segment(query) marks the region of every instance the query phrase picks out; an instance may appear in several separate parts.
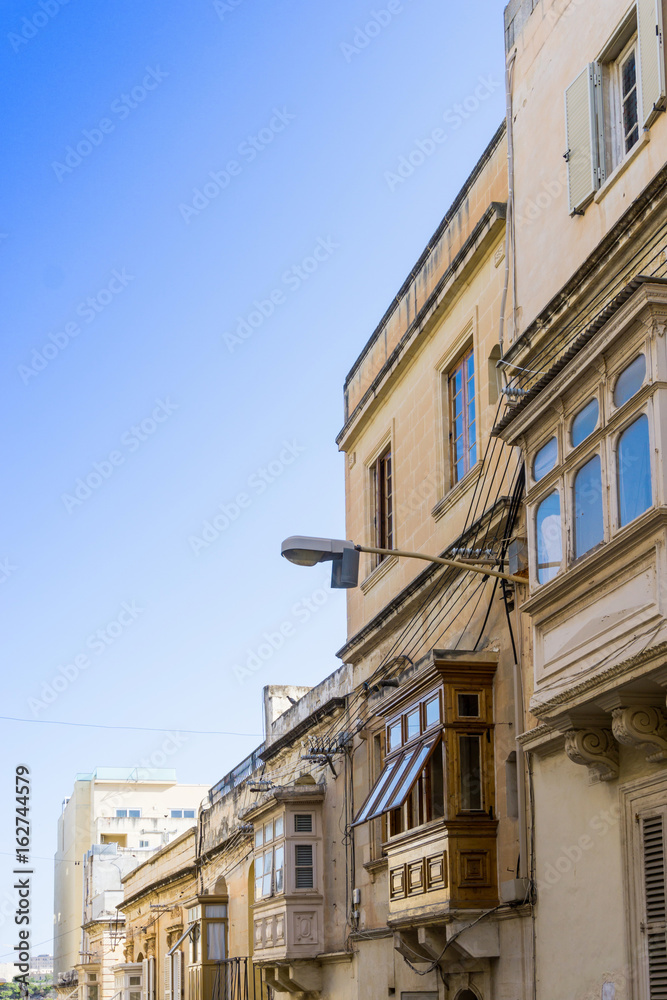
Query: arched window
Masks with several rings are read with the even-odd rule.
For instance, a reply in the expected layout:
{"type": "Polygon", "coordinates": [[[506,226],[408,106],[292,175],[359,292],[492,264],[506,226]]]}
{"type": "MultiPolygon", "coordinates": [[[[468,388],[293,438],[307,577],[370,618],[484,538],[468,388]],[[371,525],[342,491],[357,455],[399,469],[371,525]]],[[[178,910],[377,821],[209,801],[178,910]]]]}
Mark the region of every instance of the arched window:
{"type": "Polygon", "coordinates": [[[538,581],[541,585],[552,579],[559,571],[562,561],[562,538],[560,496],[557,490],[550,494],[539,504],[536,514],[537,554],[537,571],[538,581]]]}
{"type": "Polygon", "coordinates": [[[652,495],[648,417],[643,413],[639,418],[629,425],[619,437],[617,448],[617,459],[620,525],[624,526],[637,517],[652,505],[652,495]]]}
{"type": "Polygon", "coordinates": [[[536,453],[533,463],[533,477],[536,482],[543,478],[549,472],[555,467],[558,457],[558,447],[555,435],[536,453]]]}
{"type": "Polygon", "coordinates": [[[574,479],[575,534],[575,558],[582,556],[603,541],[604,535],[600,456],[596,454],[580,468],[574,479]]]}
{"type": "Polygon", "coordinates": [[[480,1000],[479,994],[470,989],[464,989],[456,994],[455,1000],[480,1000]]]}
{"type": "Polygon", "coordinates": [[[646,359],[644,354],[640,354],[622,371],[617,380],[614,390],[614,404],[617,408],[622,406],[626,402],[639,390],[644,381],[646,373],[646,359]]]}
{"type": "Polygon", "coordinates": [[[571,427],[571,439],[573,447],[577,446],[587,438],[595,429],[598,423],[599,411],[599,406],[597,398],[593,398],[581,409],[578,412],[573,419],[571,427]]]}

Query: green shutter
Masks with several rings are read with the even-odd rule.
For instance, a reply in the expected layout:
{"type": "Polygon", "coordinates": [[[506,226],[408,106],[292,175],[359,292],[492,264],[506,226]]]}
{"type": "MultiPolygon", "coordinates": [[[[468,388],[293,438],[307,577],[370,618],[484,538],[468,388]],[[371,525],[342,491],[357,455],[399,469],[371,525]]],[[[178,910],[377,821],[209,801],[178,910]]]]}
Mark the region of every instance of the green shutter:
{"type": "Polygon", "coordinates": [[[590,63],[565,91],[566,128],[569,206],[571,215],[578,213],[594,193],[599,184],[598,141],[595,108],[595,64],[590,63]]]}
{"type": "Polygon", "coordinates": [[[662,0],[637,0],[638,41],[639,45],[639,64],[641,84],[641,106],[640,123],[647,127],[664,106],[665,92],[665,72],[662,15],[662,0]]]}

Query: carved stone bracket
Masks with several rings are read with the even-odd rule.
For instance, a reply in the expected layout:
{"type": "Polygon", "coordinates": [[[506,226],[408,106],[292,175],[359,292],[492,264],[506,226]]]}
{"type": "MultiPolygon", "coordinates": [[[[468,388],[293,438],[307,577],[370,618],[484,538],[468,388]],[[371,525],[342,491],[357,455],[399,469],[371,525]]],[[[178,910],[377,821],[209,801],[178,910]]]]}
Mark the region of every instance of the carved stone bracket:
{"type": "Polygon", "coordinates": [[[667,713],[661,708],[650,706],[631,706],[623,708],[617,708],[612,710],[612,729],[615,739],[620,743],[637,748],[645,752],[648,761],[655,762],[667,759],[667,713]]]}
{"type": "Polygon", "coordinates": [[[618,777],[619,771],[619,752],[611,730],[604,728],[587,728],[578,730],[570,730],[565,735],[565,752],[569,759],[578,764],[587,765],[590,773],[600,780],[607,781],[618,777]]]}

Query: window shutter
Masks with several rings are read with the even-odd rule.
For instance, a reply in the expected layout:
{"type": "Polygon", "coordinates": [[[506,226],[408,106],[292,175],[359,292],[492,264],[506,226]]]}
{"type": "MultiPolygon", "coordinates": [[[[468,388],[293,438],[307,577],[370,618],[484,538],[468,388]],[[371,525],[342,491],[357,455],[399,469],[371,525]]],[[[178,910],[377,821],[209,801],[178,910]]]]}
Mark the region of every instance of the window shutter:
{"type": "Polygon", "coordinates": [[[595,109],[596,101],[595,94],[596,66],[591,62],[565,91],[566,130],[569,206],[571,215],[578,213],[598,187],[598,169],[599,165],[597,128],[595,109]]]}
{"type": "Polygon", "coordinates": [[[640,120],[646,128],[664,105],[665,91],[665,72],[662,15],[662,0],[637,0],[638,39],[639,45],[639,64],[641,83],[641,115],[640,120]]]}
{"type": "Polygon", "coordinates": [[[142,1000],[150,1000],[149,993],[149,964],[148,959],[142,959],[142,1000]]]}
{"type": "Polygon", "coordinates": [[[148,1000],[155,1000],[156,993],[155,990],[155,958],[151,956],[148,960],[148,1000]]]}
{"type": "Polygon", "coordinates": [[[164,1000],[171,1000],[172,982],[172,958],[170,954],[164,956],[164,1000]]]}
{"type": "Polygon", "coordinates": [[[183,952],[179,950],[173,954],[173,1000],[181,1000],[182,992],[182,979],[183,957],[183,952]]]}
{"type": "Polygon", "coordinates": [[[665,881],[665,871],[664,813],[642,818],[642,846],[644,877],[645,905],[645,929],[647,945],[649,990],[648,1000],[667,1000],[667,897],[665,881]]]}

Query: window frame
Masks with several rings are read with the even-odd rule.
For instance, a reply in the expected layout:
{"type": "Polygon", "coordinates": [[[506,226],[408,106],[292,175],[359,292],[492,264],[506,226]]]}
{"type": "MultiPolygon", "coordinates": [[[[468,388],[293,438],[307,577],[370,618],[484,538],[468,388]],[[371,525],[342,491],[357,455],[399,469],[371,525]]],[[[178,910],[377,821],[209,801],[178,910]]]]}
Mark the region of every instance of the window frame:
{"type": "Polygon", "coordinates": [[[255,829],[255,837],[258,832],[262,833],[262,845],[253,849],[254,866],[254,894],[255,902],[264,901],[285,894],[285,862],[286,848],[285,823],[286,815],[282,813],[277,816],[265,817],[258,824],[255,829]],[[276,889],[276,871],[282,871],[282,885],[281,889],[276,889]],[[276,851],[282,851],[283,864],[279,868],[276,864],[276,851]],[[263,890],[263,882],[266,877],[270,877],[270,890],[267,894],[263,890]],[[276,835],[275,828],[277,819],[282,819],[282,832],[276,835]],[[270,872],[264,872],[265,857],[270,857],[270,872]],[[266,830],[270,824],[272,833],[270,841],[266,837],[266,830]],[[258,883],[261,887],[261,893],[257,891],[258,883]]]}
{"type": "MultiPolygon", "coordinates": [[[[395,493],[393,451],[392,442],[388,441],[370,466],[371,488],[372,539],[375,547],[388,549],[395,548],[395,493]],[[384,489],[388,483],[388,489],[384,489]]],[[[388,556],[379,554],[374,557],[376,566],[388,556]]]]}
{"type": "Polygon", "coordinates": [[[641,69],[638,31],[635,17],[621,32],[626,40],[620,43],[623,47],[615,56],[601,61],[603,95],[602,99],[603,113],[603,127],[599,133],[604,136],[604,148],[600,159],[604,162],[607,176],[612,174],[632,152],[639,143],[643,129],[641,121],[642,100],[641,95],[641,69]],[[628,60],[633,52],[635,56],[635,88],[637,107],[637,137],[629,149],[625,148],[625,134],[623,116],[623,85],[622,72],[624,63],[628,60]]]}
{"type": "Polygon", "coordinates": [[[474,345],[470,343],[458,357],[457,361],[447,369],[446,374],[448,426],[449,432],[449,478],[450,488],[454,488],[474,469],[479,460],[479,424],[477,398],[477,376],[474,345]],[[463,472],[459,477],[456,447],[454,411],[454,401],[456,396],[453,392],[453,380],[460,370],[462,377],[462,412],[464,416],[463,425],[463,472]],[[474,409],[474,417],[471,422],[468,418],[470,402],[469,381],[472,381],[472,402],[474,409]],[[471,461],[470,428],[474,423],[474,461],[471,461]],[[467,362],[472,359],[472,380],[467,376],[467,362]]]}
{"type": "Polygon", "coordinates": [[[626,415],[624,420],[616,426],[609,440],[612,460],[609,464],[611,474],[610,479],[610,492],[613,496],[611,507],[613,529],[615,533],[629,529],[636,521],[640,517],[653,507],[657,506],[657,471],[655,465],[655,450],[653,421],[648,400],[643,405],[626,415]],[[625,524],[621,524],[621,501],[620,496],[621,480],[619,468],[619,457],[618,448],[621,436],[642,416],[646,417],[648,425],[648,450],[651,505],[625,524]]]}

